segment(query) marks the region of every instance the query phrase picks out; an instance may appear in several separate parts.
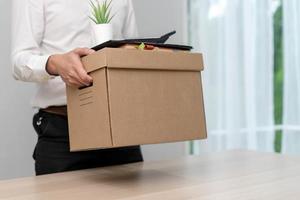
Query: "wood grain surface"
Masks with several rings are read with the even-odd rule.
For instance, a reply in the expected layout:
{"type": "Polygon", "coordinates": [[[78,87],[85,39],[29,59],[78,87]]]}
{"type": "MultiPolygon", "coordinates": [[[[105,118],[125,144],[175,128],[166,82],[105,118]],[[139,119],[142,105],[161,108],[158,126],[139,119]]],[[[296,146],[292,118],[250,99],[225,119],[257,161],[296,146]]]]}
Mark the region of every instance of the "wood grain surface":
{"type": "Polygon", "coordinates": [[[229,151],[227,152],[207,154],[199,156],[194,156],[186,157],[175,160],[139,163],[127,165],[87,170],[35,177],[25,178],[12,180],[0,181],[0,199],[29,200],[53,200],[102,199],[106,200],[115,199],[138,200],[153,200],[157,199],[168,200],[193,200],[197,199],[206,200],[235,200],[239,199],[255,200],[259,199],[266,200],[300,200],[300,157],[291,157],[267,153],[261,153],[245,151],[229,151]]]}

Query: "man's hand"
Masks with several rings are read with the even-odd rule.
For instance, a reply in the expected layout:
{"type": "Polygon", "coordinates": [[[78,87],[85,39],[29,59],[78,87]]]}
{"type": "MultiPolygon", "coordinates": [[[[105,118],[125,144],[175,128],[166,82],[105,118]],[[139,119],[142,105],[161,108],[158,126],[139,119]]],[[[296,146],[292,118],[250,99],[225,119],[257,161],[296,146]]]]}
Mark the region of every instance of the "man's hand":
{"type": "Polygon", "coordinates": [[[88,75],[82,64],[81,59],[82,56],[85,56],[95,52],[94,50],[87,48],[77,48],[70,52],[63,54],[58,54],[50,56],[46,67],[47,72],[52,75],[59,75],[67,85],[77,87],[85,86],[89,86],[92,82],[92,77],[88,75]]]}

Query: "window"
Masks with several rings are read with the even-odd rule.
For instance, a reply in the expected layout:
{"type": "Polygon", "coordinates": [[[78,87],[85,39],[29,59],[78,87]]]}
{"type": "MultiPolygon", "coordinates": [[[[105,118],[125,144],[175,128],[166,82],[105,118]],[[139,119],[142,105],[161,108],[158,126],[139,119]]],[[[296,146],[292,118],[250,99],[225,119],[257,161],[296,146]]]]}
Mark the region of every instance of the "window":
{"type": "MultiPolygon", "coordinates": [[[[283,122],[283,77],[284,79],[283,57],[283,17],[282,0],[278,0],[274,1],[274,3],[277,8],[274,13],[273,19],[274,21],[274,110],[275,124],[280,126],[283,122]]],[[[276,130],[276,133],[274,145],[274,151],[280,153],[282,149],[282,130],[276,130]]]]}
{"type": "MultiPolygon", "coordinates": [[[[227,113],[233,111],[227,108],[228,105],[235,109],[233,105],[227,103],[213,110],[211,105],[209,112],[215,112],[210,117],[210,121],[217,120],[221,113],[223,119],[214,124],[214,132],[219,132],[215,140],[219,144],[215,145],[215,149],[220,150],[231,148],[240,148],[253,149],[267,151],[274,151],[279,153],[282,151],[283,98],[284,65],[283,58],[283,9],[282,0],[265,1],[257,0],[252,1],[248,0],[233,1],[229,0],[188,0],[189,26],[189,41],[191,45],[195,47],[196,51],[202,51],[208,54],[206,58],[211,67],[217,68],[216,72],[222,69],[227,76],[224,81],[218,85],[211,81],[207,84],[215,84],[214,87],[210,87],[210,92],[212,88],[218,90],[218,95],[217,92],[210,96],[211,101],[221,97],[225,102],[227,93],[231,88],[227,91],[223,92],[223,85],[230,84],[231,78],[243,89],[233,88],[234,92],[230,93],[238,97],[236,106],[240,107],[234,111],[236,115],[228,115],[236,118],[230,123],[226,124],[227,113]],[[234,60],[235,58],[240,59],[236,62],[227,62],[227,65],[222,66],[221,62],[225,63],[228,60],[234,60]],[[240,70],[235,76],[230,76],[230,72],[240,70]],[[231,64],[236,65],[228,73],[227,69],[231,64]],[[265,92],[269,95],[267,100],[263,100],[265,92]],[[237,143],[228,145],[232,139],[237,143]],[[268,17],[271,9],[273,12],[273,16],[268,17]],[[251,56],[246,55],[249,47],[251,56]],[[271,58],[274,56],[272,61],[263,58],[267,57],[271,58]],[[225,110],[216,115],[220,108],[225,110]],[[261,68],[267,66],[262,73],[261,68]],[[249,73],[251,77],[246,83],[249,73]],[[271,41],[264,41],[271,37],[271,41]],[[237,124],[235,128],[234,127],[235,119],[237,124]],[[251,109],[256,110],[251,114],[251,109]],[[237,119],[239,115],[243,119],[237,119]],[[269,64],[271,70],[267,69],[269,64]],[[260,90],[260,86],[265,88],[260,90]],[[256,84],[257,81],[261,81],[260,83],[256,84]],[[269,79],[264,81],[261,79],[269,79]]],[[[198,153],[203,146],[201,142],[190,142],[189,149],[191,154],[198,153]]],[[[207,76],[216,80],[214,72],[207,76]]],[[[214,138],[210,131],[209,136],[214,138]]],[[[228,87],[236,87],[231,85],[228,87]]]]}

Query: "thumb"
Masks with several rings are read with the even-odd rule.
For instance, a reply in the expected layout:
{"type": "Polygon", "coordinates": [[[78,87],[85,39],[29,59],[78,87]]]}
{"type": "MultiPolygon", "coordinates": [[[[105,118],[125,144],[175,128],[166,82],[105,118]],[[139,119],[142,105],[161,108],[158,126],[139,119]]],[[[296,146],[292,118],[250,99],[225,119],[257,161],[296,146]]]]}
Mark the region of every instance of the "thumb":
{"type": "Polygon", "coordinates": [[[88,55],[94,53],[95,51],[91,49],[87,48],[78,48],[74,50],[74,53],[78,54],[80,57],[88,55]]]}

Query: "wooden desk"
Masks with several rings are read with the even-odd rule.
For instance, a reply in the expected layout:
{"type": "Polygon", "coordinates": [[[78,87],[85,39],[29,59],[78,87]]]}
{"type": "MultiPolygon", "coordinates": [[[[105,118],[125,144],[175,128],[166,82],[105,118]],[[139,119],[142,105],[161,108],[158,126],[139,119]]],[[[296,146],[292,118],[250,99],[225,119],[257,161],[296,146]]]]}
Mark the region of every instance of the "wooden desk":
{"type": "Polygon", "coordinates": [[[154,200],[158,199],[167,200],[173,200],[186,199],[193,200],[197,199],[206,200],[228,200],[247,199],[255,200],[259,199],[266,200],[300,200],[300,157],[287,157],[279,155],[241,151],[231,151],[227,152],[214,154],[208,154],[197,157],[188,157],[175,160],[159,162],[150,162],[98,169],[88,170],[29,178],[18,179],[16,180],[0,181],[0,199],[29,200],[39,200],[50,199],[61,200],[65,199],[72,200],[80,199],[84,200],[91,199],[102,199],[106,200],[115,199],[138,200],[154,200]]]}

